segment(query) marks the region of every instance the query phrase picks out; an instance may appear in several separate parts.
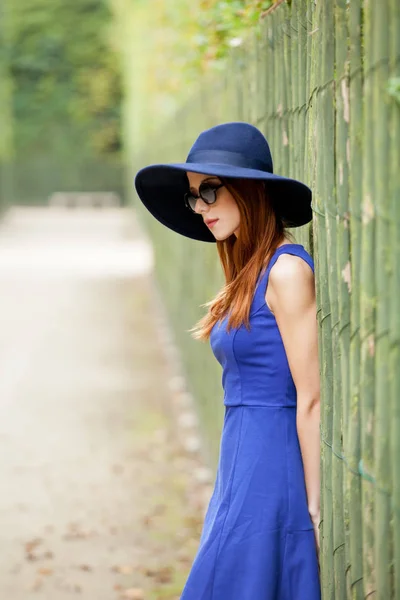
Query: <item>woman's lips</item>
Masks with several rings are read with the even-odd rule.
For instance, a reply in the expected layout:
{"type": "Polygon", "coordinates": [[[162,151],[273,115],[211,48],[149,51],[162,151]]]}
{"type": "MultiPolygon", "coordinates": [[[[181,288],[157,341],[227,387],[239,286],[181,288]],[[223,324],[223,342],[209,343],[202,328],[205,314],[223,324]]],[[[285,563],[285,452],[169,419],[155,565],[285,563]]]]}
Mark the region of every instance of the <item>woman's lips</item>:
{"type": "Polygon", "coordinates": [[[206,223],[209,228],[213,227],[215,224],[219,219],[214,219],[216,220],[210,220],[210,221],[206,223]]]}

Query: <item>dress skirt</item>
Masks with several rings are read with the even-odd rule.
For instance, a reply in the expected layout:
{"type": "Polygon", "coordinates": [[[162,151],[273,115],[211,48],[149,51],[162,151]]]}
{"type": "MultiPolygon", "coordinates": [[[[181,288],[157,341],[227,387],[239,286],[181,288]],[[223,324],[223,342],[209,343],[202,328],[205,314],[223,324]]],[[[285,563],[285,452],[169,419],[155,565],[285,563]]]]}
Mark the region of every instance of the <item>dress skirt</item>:
{"type": "Polygon", "coordinates": [[[296,407],[242,406],[226,406],[220,448],[219,461],[214,488],[205,517],[200,543],[188,578],[180,600],[320,600],[319,571],[314,530],[307,508],[303,468],[296,427],[296,407]]]}

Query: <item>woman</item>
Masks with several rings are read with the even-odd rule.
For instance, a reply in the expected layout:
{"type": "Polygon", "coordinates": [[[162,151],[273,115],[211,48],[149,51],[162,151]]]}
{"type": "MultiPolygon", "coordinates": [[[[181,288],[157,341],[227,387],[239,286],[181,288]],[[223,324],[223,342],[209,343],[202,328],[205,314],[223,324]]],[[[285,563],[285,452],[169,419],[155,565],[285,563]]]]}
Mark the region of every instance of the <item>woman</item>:
{"type": "Polygon", "coordinates": [[[302,245],[295,243],[287,228],[304,225],[312,219],[310,189],[300,182],[273,174],[272,159],[267,141],[258,129],[247,123],[236,122],[219,125],[201,133],[190,151],[186,162],[145,167],[136,175],[135,183],[138,194],[147,209],[165,226],[192,239],[216,243],[226,282],[213,301],[208,303],[209,310],[194,329],[194,338],[209,339],[215,357],[221,363],[225,411],[216,481],[206,514],[199,547],[180,600],[320,600],[320,590],[318,561],[320,504],[319,373],[314,268],[313,260],[302,245]]]}

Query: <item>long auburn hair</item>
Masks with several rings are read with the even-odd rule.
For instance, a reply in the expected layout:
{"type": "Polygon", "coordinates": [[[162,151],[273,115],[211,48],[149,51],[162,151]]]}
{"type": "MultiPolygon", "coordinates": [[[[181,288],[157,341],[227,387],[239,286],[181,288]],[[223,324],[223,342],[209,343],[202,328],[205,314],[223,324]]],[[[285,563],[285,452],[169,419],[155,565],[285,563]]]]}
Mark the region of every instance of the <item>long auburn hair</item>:
{"type": "Polygon", "coordinates": [[[225,283],[214,299],[200,306],[208,307],[208,311],[190,331],[193,338],[205,341],[210,338],[210,333],[215,323],[222,319],[229,313],[227,325],[227,330],[238,327],[244,324],[248,330],[250,326],[249,317],[250,309],[257,281],[260,274],[268,264],[270,258],[280,243],[286,237],[294,241],[292,234],[285,230],[285,223],[275,210],[267,187],[263,181],[247,179],[232,179],[219,177],[221,181],[234,198],[238,206],[240,214],[240,231],[238,237],[233,234],[223,241],[216,241],[219,256],[225,277],[225,283]]]}

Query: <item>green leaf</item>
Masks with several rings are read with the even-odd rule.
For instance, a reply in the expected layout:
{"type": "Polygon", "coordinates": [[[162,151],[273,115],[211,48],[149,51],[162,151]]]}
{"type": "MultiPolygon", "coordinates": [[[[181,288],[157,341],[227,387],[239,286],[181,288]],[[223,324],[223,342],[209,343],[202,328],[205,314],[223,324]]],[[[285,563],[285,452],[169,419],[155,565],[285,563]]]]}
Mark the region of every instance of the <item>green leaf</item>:
{"type": "Polygon", "coordinates": [[[397,78],[393,78],[389,79],[388,83],[387,90],[390,96],[392,96],[400,105],[400,77],[395,77],[397,78]]]}

